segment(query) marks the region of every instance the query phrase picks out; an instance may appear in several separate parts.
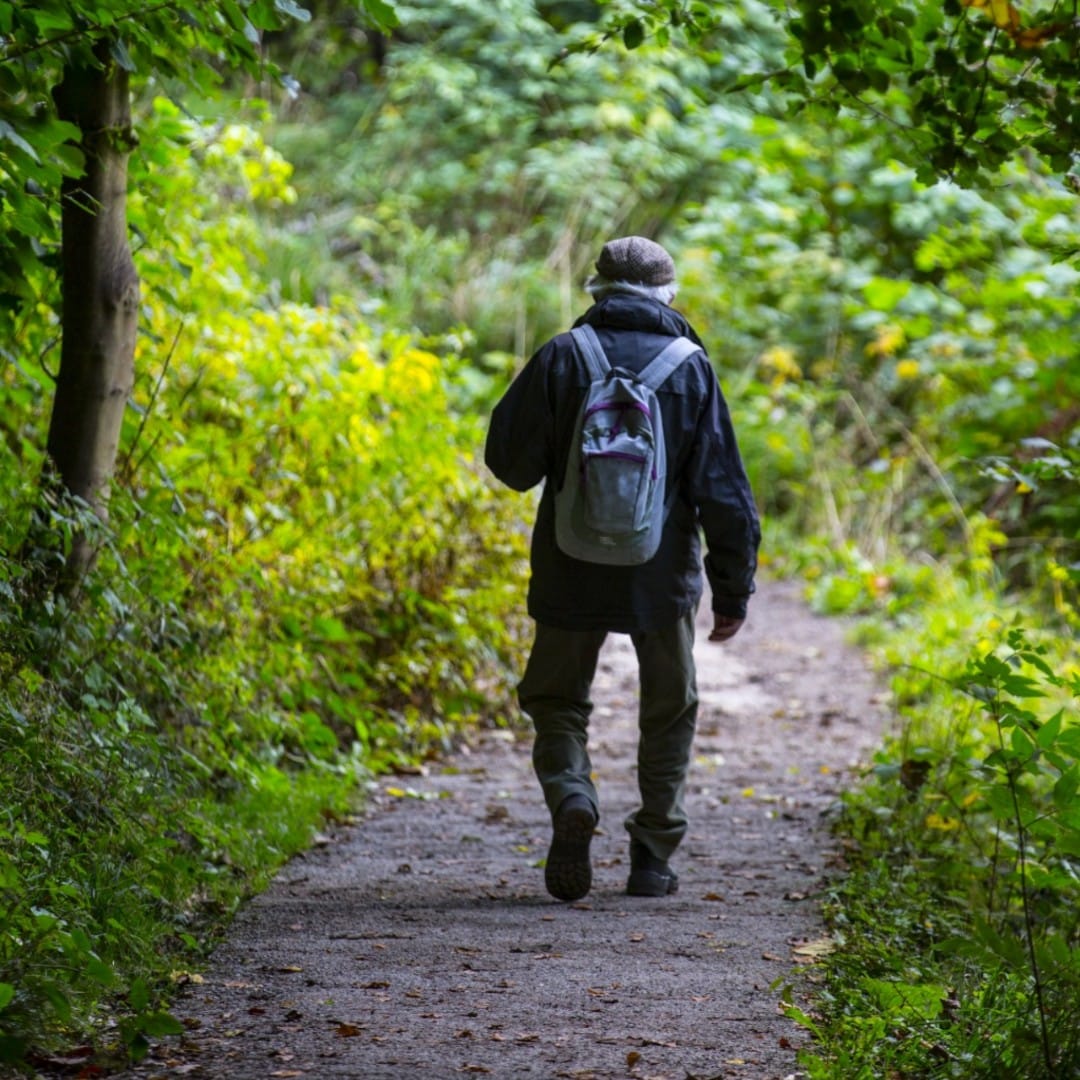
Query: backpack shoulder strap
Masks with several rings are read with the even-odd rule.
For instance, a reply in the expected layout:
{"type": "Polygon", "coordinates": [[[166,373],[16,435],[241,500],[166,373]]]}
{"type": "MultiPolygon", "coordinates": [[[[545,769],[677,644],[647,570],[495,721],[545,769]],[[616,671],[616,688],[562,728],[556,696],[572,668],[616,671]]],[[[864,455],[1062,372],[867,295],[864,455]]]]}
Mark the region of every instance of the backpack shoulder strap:
{"type": "Polygon", "coordinates": [[[612,367],[592,326],[583,324],[574,328],[570,332],[585,360],[591,380],[602,379],[609,373],[612,367]]]}
{"type": "Polygon", "coordinates": [[[654,390],[658,389],[682,362],[694,353],[700,351],[700,347],[686,337],[678,337],[668,344],[638,375],[638,381],[654,390]]]}

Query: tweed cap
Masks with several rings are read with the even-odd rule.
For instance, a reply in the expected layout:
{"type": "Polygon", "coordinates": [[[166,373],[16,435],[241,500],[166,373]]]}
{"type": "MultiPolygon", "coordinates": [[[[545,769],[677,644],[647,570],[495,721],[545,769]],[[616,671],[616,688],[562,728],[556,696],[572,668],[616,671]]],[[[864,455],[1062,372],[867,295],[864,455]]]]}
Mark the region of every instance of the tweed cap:
{"type": "Polygon", "coordinates": [[[675,265],[669,253],[660,245],[649,239],[638,236],[629,236],[612,240],[605,244],[595,265],[599,274],[609,281],[624,281],[637,284],[656,286],[672,284],[675,280],[675,265]]]}

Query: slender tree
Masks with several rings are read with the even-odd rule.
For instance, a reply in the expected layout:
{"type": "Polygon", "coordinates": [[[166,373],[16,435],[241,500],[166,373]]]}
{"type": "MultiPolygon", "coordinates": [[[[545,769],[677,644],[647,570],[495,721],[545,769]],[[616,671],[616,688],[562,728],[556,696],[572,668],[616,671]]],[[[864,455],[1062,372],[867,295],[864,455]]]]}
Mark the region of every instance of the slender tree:
{"type": "MultiPolygon", "coordinates": [[[[142,0],[0,0],[0,208],[6,218],[0,253],[0,339],[11,340],[20,308],[49,298],[50,251],[59,235],[61,353],[47,445],[51,475],[104,521],[124,411],[133,384],[139,285],[127,235],[128,158],[135,143],[130,104],[131,83],[155,74],[203,89],[228,67],[289,80],[263,55],[262,34],[311,15],[294,0],[142,0]]],[[[66,554],[65,584],[75,585],[93,562],[93,546],[81,536],[66,554]]],[[[383,0],[344,0],[376,25],[386,27],[393,23],[393,8],[383,0]]]]}
{"type": "MultiPolygon", "coordinates": [[[[126,214],[128,159],[133,142],[128,72],[110,56],[107,41],[98,41],[89,56],[71,62],[54,94],[59,117],[79,128],[85,169],[81,176],[66,176],[62,185],[62,297],[63,329],[60,364],[47,444],[48,457],[68,492],[86,503],[104,521],[107,517],[107,488],[116,457],[124,411],[133,384],[139,284],[129,244],[126,214]]],[[[68,558],[68,580],[78,579],[92,561],[92,549],[84,534],[77,538],[68,558]]]]}

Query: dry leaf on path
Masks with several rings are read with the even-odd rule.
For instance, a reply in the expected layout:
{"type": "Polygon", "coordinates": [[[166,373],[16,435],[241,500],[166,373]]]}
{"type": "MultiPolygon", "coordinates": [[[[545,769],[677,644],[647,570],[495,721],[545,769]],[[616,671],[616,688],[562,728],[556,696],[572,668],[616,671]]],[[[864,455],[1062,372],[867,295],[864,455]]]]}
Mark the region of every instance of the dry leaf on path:
{"type": "Polygon", "coordinates": [[[835,943],[829,938],[823,938],[808,942],[793,948],[796,962],[811,963],[823,958],[835,951],[835,943]]]}

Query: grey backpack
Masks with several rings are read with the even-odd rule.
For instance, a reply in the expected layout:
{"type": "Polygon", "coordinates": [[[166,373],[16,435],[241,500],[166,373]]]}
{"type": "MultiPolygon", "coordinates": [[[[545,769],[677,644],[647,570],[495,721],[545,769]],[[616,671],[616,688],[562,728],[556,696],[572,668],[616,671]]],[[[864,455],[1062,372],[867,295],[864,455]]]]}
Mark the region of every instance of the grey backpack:
{"type": "Polygon", "coordinates": [[[592,327],[586,324],[570,332],[586,363],[591,381],[576,421],[562,487],[555,495],[556,541],[565,553],[580,560],[613,565],[639,565],[651,559],[656,552],[672,499],[665,502],[666,453],[661,414],[656,391],[674,370],[700,347],[685,337],[675,338],[638,375],[619,368],[612,368],[592,327]]]}

